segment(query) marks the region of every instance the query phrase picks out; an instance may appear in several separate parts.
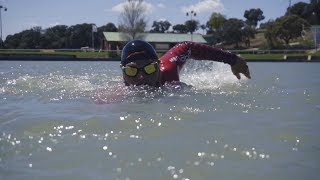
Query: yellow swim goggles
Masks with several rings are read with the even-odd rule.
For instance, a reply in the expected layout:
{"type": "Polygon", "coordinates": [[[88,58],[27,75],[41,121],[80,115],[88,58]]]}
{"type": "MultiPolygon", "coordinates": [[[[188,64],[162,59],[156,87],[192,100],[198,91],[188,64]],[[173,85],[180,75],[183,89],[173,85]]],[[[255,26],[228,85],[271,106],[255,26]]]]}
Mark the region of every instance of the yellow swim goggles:
{"type": "Polygon", "coordinates": [[[132,67],[128,66],[121,66],[122,69],[124,74],[128,75],[126,76],[135,77],[138,73],[139,71],[143,71],[144,73],[149,75],[157,71],[158,63],[159,62],[155,62],[148,64],[143,67],[139,68],[132,67]]]}

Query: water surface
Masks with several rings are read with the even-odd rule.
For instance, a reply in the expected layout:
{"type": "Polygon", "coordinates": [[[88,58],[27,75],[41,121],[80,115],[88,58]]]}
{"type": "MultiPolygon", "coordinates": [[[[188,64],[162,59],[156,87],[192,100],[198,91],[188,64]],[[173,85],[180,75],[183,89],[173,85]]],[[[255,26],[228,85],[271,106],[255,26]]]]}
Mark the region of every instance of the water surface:
{"type": "Polygon", "coordinates": [[[320,121],[320,63],[249,63],[252,79],[238,81],[232,74],[229,66],[221,63],[202,61],[190,61],[181,72],[181,79],[184,83],[169,84],[159,88],[142,87],[130,88],[124,87],[118,62],[39,62],[1,61],[0,69],[0,179],[162,179],[311,179],[318,179],[320,172],[320,121]]]}

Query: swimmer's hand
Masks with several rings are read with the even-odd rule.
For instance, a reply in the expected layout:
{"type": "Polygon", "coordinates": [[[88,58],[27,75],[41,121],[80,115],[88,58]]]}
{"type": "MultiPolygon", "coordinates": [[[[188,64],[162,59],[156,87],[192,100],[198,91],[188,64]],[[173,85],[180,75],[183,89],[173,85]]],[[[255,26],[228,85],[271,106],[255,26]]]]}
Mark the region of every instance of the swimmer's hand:
{"type": "Polygon", "coordinates": [[[249,69],[244,59],[240,58],[238,58],[236,62],[233,66],[231,66],[232,73],[240,80],[241,77],[240,74],[241,73],[247,77],[248,79],[252,79],[251,78],[250,74],[249,69]]]}

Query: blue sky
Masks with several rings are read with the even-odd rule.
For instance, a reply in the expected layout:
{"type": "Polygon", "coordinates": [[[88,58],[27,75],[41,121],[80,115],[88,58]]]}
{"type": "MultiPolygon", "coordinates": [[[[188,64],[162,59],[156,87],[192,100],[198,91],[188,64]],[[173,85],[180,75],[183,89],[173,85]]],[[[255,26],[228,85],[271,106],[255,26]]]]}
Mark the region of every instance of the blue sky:
{"type": "MultiPolygon", "coordinates": [[[[46,28],[58,25],[72,25],[84,23],[95,23],[98,27],[111,22],[118,26],[119,20],[119,6],[127,0],[0,0],[0,4],[8,8],[5,13],[2,8],[3,40],[7,35],[17,33],[35,26],[40,26],[46,28]]],[[[212,12],[218,12],[223,14],[228,18],[235,18],[244,19],[243,15],[245,10],[253,8],[261,8],[266,18],[264,21],[282,16],[285,12],[289,4],[289,0],[144,0],[145,5],[149,8],[147,12],[148,30],[151,26],[153,21],[158,20],[167,20],[172,24],[181,24],[190,19],[185,12],[193,9],[197,14],[196,18],[201,24],[205,24],[208,20],[212,12]]],[[[309,2],[309,0],[292,0],[292,4],[302,1],[309,2]]]]}

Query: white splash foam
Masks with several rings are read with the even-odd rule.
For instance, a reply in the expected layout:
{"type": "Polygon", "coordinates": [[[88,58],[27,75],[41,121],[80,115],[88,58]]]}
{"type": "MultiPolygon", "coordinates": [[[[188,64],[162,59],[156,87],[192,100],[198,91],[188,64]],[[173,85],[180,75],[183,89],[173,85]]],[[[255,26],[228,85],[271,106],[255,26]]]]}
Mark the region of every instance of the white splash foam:
{"type": "Polygon", "coordinates": [[[181,71],[181,81],[191,85],[197,89],[216,89],[224,86],[233,85],[240,85],[239,80],[232,74],[231,70],[230,65],[217,62],[207,61],[203,61],[189,60],[181,71]]]}

